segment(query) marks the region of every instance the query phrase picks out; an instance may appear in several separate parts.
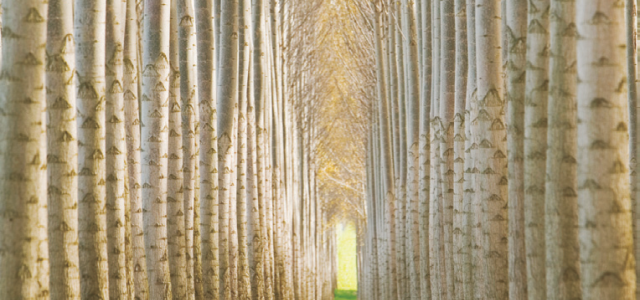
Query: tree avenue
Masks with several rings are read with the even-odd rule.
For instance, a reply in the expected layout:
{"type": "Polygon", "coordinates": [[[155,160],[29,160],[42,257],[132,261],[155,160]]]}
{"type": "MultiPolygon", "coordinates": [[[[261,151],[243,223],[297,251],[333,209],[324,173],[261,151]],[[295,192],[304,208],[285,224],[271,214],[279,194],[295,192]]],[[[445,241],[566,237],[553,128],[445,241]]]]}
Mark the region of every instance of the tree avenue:
{"type": "Polygon", "coordinates": [[[119,0],[2,0],[0,56],[0,299],[168,299],[211,300],[334,299],[339,270],[337,234],[343,224],[355,224],[358,300],[471,300],[640,299],[638,267],[640,190],[637,108],[638,48],[637,0],[119,0]]]}

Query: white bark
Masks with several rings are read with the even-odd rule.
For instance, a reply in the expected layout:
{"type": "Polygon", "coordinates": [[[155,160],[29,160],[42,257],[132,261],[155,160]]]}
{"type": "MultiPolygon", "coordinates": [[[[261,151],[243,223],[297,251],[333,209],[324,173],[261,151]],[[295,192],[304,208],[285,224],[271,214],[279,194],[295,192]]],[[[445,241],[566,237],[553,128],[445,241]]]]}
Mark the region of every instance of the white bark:
{"type": "Polygon", "coordinates": [[[142,125],[141,147],[144,154],[142,158],[142,178],[143,216],[144,225],[147,272],[149,279],[149,300],[171,298],[172,293],[169,270],[167,236],[167,193],[169,120],[169,80],[170,66],[169,62],[170,10],[169,0],[154,0],[145,2],[143,57],[143,87],[141,105],[142,125]]]}
{"type": "Polygon", "coordinates": [[[47,75],[46,79],[48,92],[47,97],[47,145],[48,199],[48,216],[50,271],[49,285],[51,300],[80,299],[80,281],[78,253],[77,174],[71,172],[76,170],[78,149],[76,140],[77,132],[75,121],[76,115],[76,103],[75,86],[68,82],[75,70],[75,52],[73,42],[73,14],[71,1],[49,1],[47,32],[47,58],[46,65],[47,75]]]}
{"type": "Polygon", "coordinates": [[[578,196],[580,200],[578,216],[583,299],[633,299],[635,295],[635,280],[634,259],[632,255],[632,229],[628,166],[629,162],[628,145],[628,110],[625,92],[626,88],[624,17],[624,5],[612,5],[608,2],[598,1],[594,2],[576,1],[576,24],[580,38],[577,42],[577,112],[579,123],[577,129],[578,196]]]}

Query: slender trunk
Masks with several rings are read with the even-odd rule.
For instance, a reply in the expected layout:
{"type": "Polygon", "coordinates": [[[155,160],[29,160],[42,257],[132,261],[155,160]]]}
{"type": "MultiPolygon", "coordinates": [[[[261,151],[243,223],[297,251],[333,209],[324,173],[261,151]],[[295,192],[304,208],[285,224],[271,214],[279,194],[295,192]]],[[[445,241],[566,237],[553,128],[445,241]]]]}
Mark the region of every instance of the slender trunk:
{"type": "Polygon", "coordinates": [[[247,129],[248,125],[247,121],[248,113],[254,113],[248,110],[248,105],[253,99],[250,87],[252,83],[250,73],[252,53],[251,24],[251,1],[244,0],[239,3],[239,9],[240,25],[241,67],[239,67],[240,84],[239,88],[238,135],[238,151],[237,160],[238,164],[237,193],[237,210],[238,242],[239,246],[238,255],[238,299],[245,300],[251,299],[251,280],[248,256],[248,252],[247,207],[247,154],[248,146],[247,129]]]}
{"type": "Polygon", "coordinates": [[[625,44],[624,27],[624,5],[606,5],[600,1],[594,2],[576,1],[576,23],[580,38],[577,42],[577,72],[579,80],[577,87],[577,114],[580,122],[577,127],[578,196],[581,204],[578,208],[578,216],[583,299],[632,299],[635,295],[635,282],[634,257],[628,254],[632,251],[632,228],[629,196],[628,151],[628,106],[625,93],[626,88],[625,47],[619,46],[625,44]]]}
{"type": "Polygon", "coordinates": [[[549,0],[535,0],[529,2],[528,13],[528,34],[526,40],[527,49],[526,54],[527,66],[525,83],[524,146],[524,195],[526,262],[528,296],[530,300],[544,300],[546,296],[546,273],[544,220],[545,186],[547,110],[549,77],[549,0]]]}
{"type": "Polygon", "coordinates": [[[235,111],[237,107],[238,67],[238,0],[222,0],[221,14],[220,55],[220,61],[226,63],[220,65],[217,97],[219,114],[218,123],[218,144],[219,196],[219,240],[221,284],[220,295],[221,300],[236,298],[232,283],[235,266],[231,262],[236,254],[231,251],[231,238],[230,215],[232,202],[235,202],[234,184],[232,182],[233,164],[235,156],[235,150],[236,144],[234,131],[235,111]]]}
{"type": "Polygon", "coordinates": [[[486,259],[483,270],[484,276],[484,299],[508,299],[508,246],[503,241],[507,240],[507,208],[508,190],[505,170],[507,147],[505,122],[503,113],[505,104],[501,96],[503,92],[501,47],[501,8],[499,0],[478,0],[476,14],[477,76],[477,86],[478,106],[478,117],[472,122],[477,122],[478,131],[474,134],[478,137],[476,166],[480,173],[476,183],[479,188],[476,198],[482,202],[482,225],[484,257],[486,259]]]}
{"type": "Polygon", "coordinates": [[[52,300],[80,299],[80,276],[78,266],[78,230],[77,199],[77,178],[76,171],[78,148],[76,142],[77,132],[75,120],[76,116],[76,101],[75,86],[67,81],[72,78],[75,67],[75,54],[73,40],[73,9],[71,1],[49,0],[47,31],[47,46],[46,50],[49,55],[46,62],[46,85],[49,92],[47,96],[47,142],[48,208],[48,228],[50,267],[50,296],[52,300]]]}
{"type": "Polygon", "coordinates": [[[180,103],[180,75],[178,40],[178,25],[177,0],[172,0],[170,11],[170,40],[169,63],[170,67],[169,84],[169,136],[167,193],[167,220],[168,250],[170,273],[173,297],[175,299],[187,299],[187,271],[184,203],[183,145],[182,132],[182,111],[180,103]]]}
{"type": "Polygon", "coordinates": [[[549,120],[547,157],[545,214],[546,246],[546,270],[547,300],[581,299],[580,270],[578,234],[578,200],[577,196],[578,184],[576,170],[577,137],[576,132],[577,121],[576,114],[576,45],[575,2],[551,0],[551,13],[555,16],[550,25],[550,75],[548,113],[549,120]]]}
{"type": "Polygon", "coordinates": [[[409,298],[420,298],[420,271],[419,267],[420,261],[419,218],[418,212],[419,206],[419,149],[420,127],[420,82],[418,58],[418,47],[415,2],[403,0],[403,24],[405,35],[405,48],[407,48],[407,74],[406,123],[407,136],[406,141],[406,152],[408,173],[407,177],[406,214],[405,230],[407,239],[407,279],[410,288],[406,291],[409,298]]]}
{"type": "Polygon", "coordinates": [[[122,0],[108,0],[106,14],[106,109],[105,116],[107,121],[106,126],[106,196],[107,218],[107,238],[109,281],[109,294],[111,299],[127,298],[127,283],[125,247],[125,209],[124,205],[125,187],[124,177],[126,172],[125,157],[125,146],[124,109],[122,79],[123,81],[123,47],[124,39],[122,27],[123,23],[122,0]]]}
{"type": "Polygon", "coordinates": [[[154,0],[145,2],[143,57],[143,89],[141,105],[142,122],[145,126],[142,129],[141,147],[145,154],[142,158],[142,178],[143,214],[147,268],[149,280],[149,298],[153,300],[171,298],[172,291],[169,273],[167,234],[167,179],[169,126],[169,108],[168,97],[170,65],[168,60],[170,36],[170,0],[154,0]]]}
{"type": "Polygon", "coordinates": [[[135,6],[135,0],[128,0],[127,3],[124,50],[123,56],[124,72],[123,80],[126,136],[127,146],[127,163],[129,196],[131,216],[131,226],[134,272],[134,298],[148,299],[148,283],[147,279],[144,240],[142,205],[141,172],[141,158],[140,147],[141,143],[140,139],[139,98],[138,82],[139,78],[138,59],[138,31],[137,14],[135,6]]]}
{"type": "Polygon", "coordinates": [[[477,220],[475,207],[476,181],[475,155],[474,146],[477,148],[476,140],[474,135],[476,127],[473,122],[477,116],[477,103],[476,99],[477,85],[476,58],[475,13],[476,9],[474,0],[466,0],[467,29],[468,69],[465,108],[465,121],[464,192],[463,203],[464,217],[463,224],[464,222],[463,279],[463,286],[461,290],[464,295],[463,299],[468,300],[476,299],[475,278],[474,274],[476,273],[474,268],[478,263],[475,261],[476,229],[477,220]]]}
{"type": "Polygon", "coordinates": [[[396,286],[392,283],[396,282],[397,275],[396,260],[396,231],[395,227],[396,221],[396,217],[394,190],[395,190],[394,183],[391,137],[391,131],[389,103],[386,96],[387,80],[385,70],[387,66],[384,55],[385,50],[381,24],[382,22],[382,2],[379,0],[375,2],[374,30],[376,53],[377,87],[378,103],[380,103],[379,116],[380,114],[381,128],[380,138],[382,145],[382,160],[384,168],[384,182],[386,189],[386,193],[385,200],[388,206],[389,234],[390,274],[392,286],[392,298],[397,294],[396,286]]]}
{"type": "Polygon", "coordinates": [[[216,56],[213,12],[214,14],[213,0],[195,0],[197,51],[199,111],[200,115],[200,162],[199,166],[200,184],[200,221],[202,278],[198,279],[197,268],[195,281],[196,289],[196,298],[211,299],[219,299],[219,283],[220,279],[219,266],[219,246],[218,229],[219,225],[218,188],[218,173],[217,106],[216,56]],[[200,282],[202,282],[202,294],[198,293],[200,282]]]}
{"type": "Polygon", "coordinates": [[[507,28],[509,39],[509,52],[507,72],[508,131],[509,205],[509,298],[516,300],[527,300],[527,267],[525,243],[525,216],[524,201],[525,197],[524,164],[524,132],[525,94],[527,39],[527,1],[523,0],[507,2],[507,28]]]}
{"type": "Polygon", "coordinates": [[[181,105],[182,127],[181,131],[183,148],[182,154],[183,162],[183,201],[185,245],[186,269],[186,299],[190,300],[195,298],[194,275],[195,277],[194,243],[200,242],[194,238],[194,226],[200,226],[193,221],[198,208],[195,205],[195,198],[199,197],[196,192],[197,172],[196,172],[198,149],[197,135],[198,131],[197,124],[199,120],[198,116],[196,72],[195,66],[196,62],[195,51],[196,36],[194,20],[194,11],[193,0],[177,1],[178,34],[179,46],[180,98],[181,105]]]}
{"type": "Polygon", "coordinates": [[[453,225],[454,169],[454,133],[455,97],[456,56],[455,48],[456,40],[454,0],[442,1],[440,8],[441,12],[441,57],[440,62],[441,66],[439,110],[440,124],[440,136],[439,140],[440,146],[440,174],[442,182],[441,191],[443,195],[441,207],[443,214],[441,218],[443,223],[444,243],[443,263],[446,276],[446,287],[447,299],[456,299],[455,291],[453,258],[454,254],[453,243],[453,225]]]}
{"type": "Polygon", "coordinates": [[[429,192],[430,188],[430,136],[430,115],[433,85],[432,84],[432,78],[433,62],[432,57],[431,4],[425,1],[422,5],[422,33],[423,44],[422,61],[423,75],[420,80],[423,87],[421,96],[420,111],[420,184],[419,192],[420,211],[420,275],[421,300],[431,299],[431,289],[429,261],[430,257],[429,248],[429,229],[430,225],[429,220],[429,204],[431,200],[429,192]]]}
{"type": "Polygon", "coordinates": [[[78,87],[77,92],[78,102],[78,143],[84,145],[78,149],[79,168],[78,192],[79,240],[82,298],[95,297],[108,298],[108,273],[107,250],[106,218],[104,210],[105,202],[105,163],[104,159],[105,147],[105,106],[104,102],[105,80],[105,36],[106,0],[88,2],[84,1],[75,1],[74,14],[75,37],[76,53],[82,54],[76,56],[76,67],[78,87]]]}
{"type": "Polygon", "coordinates": [[[466,239],[464,228],[464,204],[465,130],[465,114],[467,91],[467,75],[468,66],[467,47],[466,0],[456,0],[454,4],[455,22],[455,106],[453,141],[453,169],[454,173],[453,178],[453,245],[452,249],[453,253],[453,266],[454,286],[456,294],[456,299],[465,299],[463,284],[464,281],[463,274],[465,250],[464,244],[466,239]]]}

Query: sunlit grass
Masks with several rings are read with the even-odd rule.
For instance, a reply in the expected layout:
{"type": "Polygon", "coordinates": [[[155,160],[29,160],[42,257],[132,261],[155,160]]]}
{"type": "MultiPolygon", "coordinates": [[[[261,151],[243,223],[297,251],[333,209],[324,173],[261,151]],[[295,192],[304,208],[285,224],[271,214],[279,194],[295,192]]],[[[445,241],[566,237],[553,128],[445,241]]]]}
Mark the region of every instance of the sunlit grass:
{"type": "Polygon", "coordinates": [[[350,223],[343,226],[338,232],[338,290],[357,290],[357,277],[356,254],[356,234],[354,225],[350,223]]]}
{"type": "Polygon", "coordinates": [[[353,300],[357,299],[357,291],[355,290],[338,290],[340,289],[336,290],[334,294],[335,296],[335,300],[353,300]]]}

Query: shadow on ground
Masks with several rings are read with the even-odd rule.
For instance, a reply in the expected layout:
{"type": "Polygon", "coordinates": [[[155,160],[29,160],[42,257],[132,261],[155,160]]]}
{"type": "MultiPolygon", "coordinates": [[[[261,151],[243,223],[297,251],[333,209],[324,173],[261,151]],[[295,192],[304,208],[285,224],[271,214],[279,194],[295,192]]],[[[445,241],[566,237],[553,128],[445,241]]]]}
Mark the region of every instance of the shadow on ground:
{"type": "Polygon", "coordinates": [[[335,297],[335,300],[353,300],[357,299],[357,290],[341,290],[337,289],[334,293],[335,297]]]}

